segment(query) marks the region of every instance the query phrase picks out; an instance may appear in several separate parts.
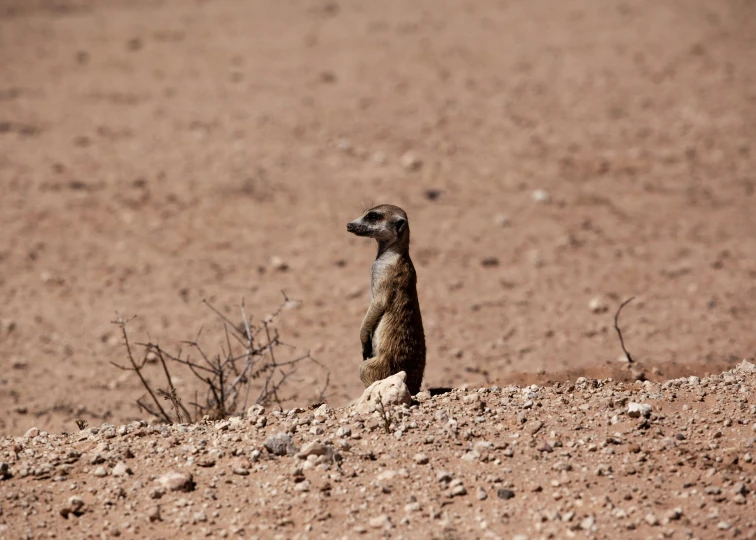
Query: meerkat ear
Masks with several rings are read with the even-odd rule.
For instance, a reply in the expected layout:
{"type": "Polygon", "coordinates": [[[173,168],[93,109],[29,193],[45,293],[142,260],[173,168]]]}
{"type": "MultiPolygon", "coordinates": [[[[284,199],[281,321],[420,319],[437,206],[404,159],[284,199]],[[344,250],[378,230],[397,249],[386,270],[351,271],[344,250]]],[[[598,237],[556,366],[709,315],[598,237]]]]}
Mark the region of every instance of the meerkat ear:
{"type": "Polygon", "coordinates": [[[407,221],[402,218],[400,218],[395,221],[395,225],[396,231],[398,235],[400,234],[406,229],[407,225],[407,221]]]}

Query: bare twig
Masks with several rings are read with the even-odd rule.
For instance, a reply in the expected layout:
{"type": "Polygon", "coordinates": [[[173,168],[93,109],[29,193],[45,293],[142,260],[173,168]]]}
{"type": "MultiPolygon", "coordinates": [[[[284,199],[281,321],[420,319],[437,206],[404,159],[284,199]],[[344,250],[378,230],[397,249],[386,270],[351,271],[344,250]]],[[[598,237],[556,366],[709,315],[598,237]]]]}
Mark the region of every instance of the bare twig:
{"type": "Polygon", "coordinates": [[[165,393],[167,398],[171,401],[173,410],[175,411],[179,423],[183,423],[183,419],[181,413],[182,410],[186,414],[187,420],[191,417],[188,410],[183,406],[175,388],[164,358],[162,349],[158,346],[156,346],[157,356],[163,368],[164,372],[169,388],[169,392],[165,393]]]}
{"type": "Polygon", "coordinates": [[[251,346],[253,339],[250,327],[245,310],[245,306],[244,299],[242,299],[241,306],[241,310],[245,331],[246,329],[246,336],[248,340],[248,344],[251,346]]]}
{"type": "Polygon", "coordinates": [[[126,330],[126,326],[133,318],[126,320],[119,316],[117,320],[113,321],[121,330],[128,358],[133,368],[125,368],[114,363],[112,364],[121,369],[134,371],[149,394],[157,407],[160,414],[155,416],[161,417],[170,424],[171,419],[162,407],[157,397],[149,384],[144,377],[141,371],[145,362],[144,360],[139,366],[134,359],[126,330]]]}
{"type": "Polygon", "coordinates": [[[218,316],[224,321],[230,325],[238,333],[240,331],[236,327],[233,322],[224,315],[205,299],[201,301],[207,306],[218,316]]]}
{"type": "Polygon", "coordinates": [[[325,403],[326,399],[326,390],[328,389],[330,381],[330,372],[328,372],[323,386],[318,392],[316,400],[319,404],[325,403]]]}
{"type": "Polygon", "coordinates": [[[175,413],[177,417],[178,423],[183,423],[183,419],[181,414],[181,410],[183,406],[175,388],[171,388],[171,391],[169,392],[162,391],[164,399],[170,401],[172,405],[172,409],[175,413]]]}
{"type": "Polygon", "coordinates": [[[617,332],[620,342],[621,347],[629,363],[633,363],[633,359],[628,351],[625,346],[621,330],[619,326],[619,316],[623,308],[632,301],[635,297],[631,297],[620,304],[615,314],[614,319],[614,327],[617,332]]]}

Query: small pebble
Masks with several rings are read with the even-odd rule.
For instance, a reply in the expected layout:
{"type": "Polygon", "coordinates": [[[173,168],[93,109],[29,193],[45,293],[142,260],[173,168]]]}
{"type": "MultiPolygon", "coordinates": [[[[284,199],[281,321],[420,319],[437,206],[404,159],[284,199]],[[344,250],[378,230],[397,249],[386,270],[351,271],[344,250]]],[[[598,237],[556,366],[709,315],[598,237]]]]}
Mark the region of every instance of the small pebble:
{"type": "Polygon", "coordinates": [[[156,505],[149,508],[147,512],[147,517],[150,522],[156,522],[162,520],[161,516],[160,505],[156,505]]]}
{"type": "Polygon", "coordinates": [[[403,168],[408,171],[417,171],[422,168],[423,162],[417,155],[410,151],[409,151],[400,156],[400,163],[403,168]]]}
{"type": "Polygon", "coordinates": [[[187,472],[168,472],[157,478],[157,483],[167,491],[184,492],[189,492],[195,489],[195,485],[192,474],[187,472]]]}
{"type": "Polygon", "coordinates": [[[124,462],[119,462],[113,467],[111,475],[116,476],[124,476],[132,474],[132,471],[128,464],[124,462]]]}
{"type": "Polygon", "coordinates": [[[466,489],[463,485],[459,484],[451,488],[451,495],[454,496],[462,496],[467,494],[467,490],[466,489]]]}
{"type": "Polygon", "coordinates": [[[596,296],[591,299],[589,303],[589,308],[591,312],[595,314],[604,313],[608,311],[608,306],[600,296],[596,296]]]}
{"type": "Polygon", "coordinates": [[[628,404],[627,411],[628,416],[632,418],[637,418],[642,416],[647,418],[651,415],[652,409],[651,405],[639,403],[629,402],[628,404]]]}
{"type": "Polygon", "coordinates": [[[391,522],[389,516],[385,514],[369,519],[369,523],[370,527],[378,529],[382,528],[386,529],[391,528],[391,522]]]}
{"type": "Polygon", "coordinates": [[[422,465],[426,464],[430,461],[429,460],[428,456],[422,453],[417,453],[419,454],[415,454],[414,458],[413,458],[416,463],[422,465]]]}
{"type": "Polygon", "coordinates": [[[277,256],[273,256],[270,260],[270,265],[274,270],[282,272],[288,270],[289,266],[281,257],[277,256]]]}
{"type": "Polygon", "coordinates": [[[541,203],[547,203],[551,201],[551,197],[548,191],[541,189],[536,189],[531,193],[531,197],[534,202],[541,203]]]}
{"type": "Polygon", "coordinates": [[[271,436],[264,441],[263,446],[272,454],[280,456],[297,454],[298,450],[294,444],[290,435],[282,432],[271,436]]]}

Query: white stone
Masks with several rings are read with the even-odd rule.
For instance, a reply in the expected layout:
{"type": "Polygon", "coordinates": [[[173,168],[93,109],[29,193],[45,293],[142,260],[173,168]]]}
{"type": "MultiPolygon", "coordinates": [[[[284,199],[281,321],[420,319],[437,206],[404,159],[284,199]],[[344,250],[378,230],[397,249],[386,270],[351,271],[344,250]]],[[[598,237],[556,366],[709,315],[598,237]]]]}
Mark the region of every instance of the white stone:
{"type": "Polygon", "coordinates": [[[385,379],[375,382],[365,389],[361,397],[354,403],[353,408],[355,412],[362,414],[369,414],[375,411],[379,396],[384,408],[392,406],[405,405],[410,405],[412,401],[410,393],[405,383],[406,379],[406,373],[402,371],[385,379]]]}
{"type": "Polygon", "coordinates": [[[627,414],[632,418],[636,418],[642,416],[647,418],[651,415],[652,409],[651,405],[632,402],[628,404],[627,414]]]}
{"type": "Polygon", "coordinates": [[[403,154],[400,158],[400,163],[406,170],[411,171],[415,171],[419,170],[422,166],[422,160],[416,155],[410,151],[403,154]]]}
{"type": "Polygon", "coordinates": [[[534,202],[542,203],[546,203],[550,202],[551,198],[549,192],[543,189],[537,189],[532,192],[531,197],[534,202]]]}
{"type": "Polygon", "coordinates": [[[604,301],[601,296],[595,296],[590,300],[589,304],[589,308],[592,313],[603,313],[607,311],[608,307],[604,301]]]}
{"type": "Polygon", "coordinates": [[[756,373],[756,364],[744,359],[741,363],[737,365],[734,371],[741,373],[756,373]]]}
{"type": "Polygon", "coordinates": [[[124,462],[119,462],[113,467],[111,475],[116,476],[124,476],[132,474],[132,471],[128,465],[124,462]]]}

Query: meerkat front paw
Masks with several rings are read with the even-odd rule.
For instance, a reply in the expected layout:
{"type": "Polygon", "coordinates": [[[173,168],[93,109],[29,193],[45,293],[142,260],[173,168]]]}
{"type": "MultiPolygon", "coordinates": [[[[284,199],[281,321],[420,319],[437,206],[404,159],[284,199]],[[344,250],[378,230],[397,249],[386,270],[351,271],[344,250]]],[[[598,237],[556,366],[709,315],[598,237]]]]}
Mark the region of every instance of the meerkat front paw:
{"type": "Polygon", "coordinates": [[[372,341],[372,336],[369,336],[369,339],[362,344],[362,352],[363,360],[367,360],[373,356],[372,341]]]}

